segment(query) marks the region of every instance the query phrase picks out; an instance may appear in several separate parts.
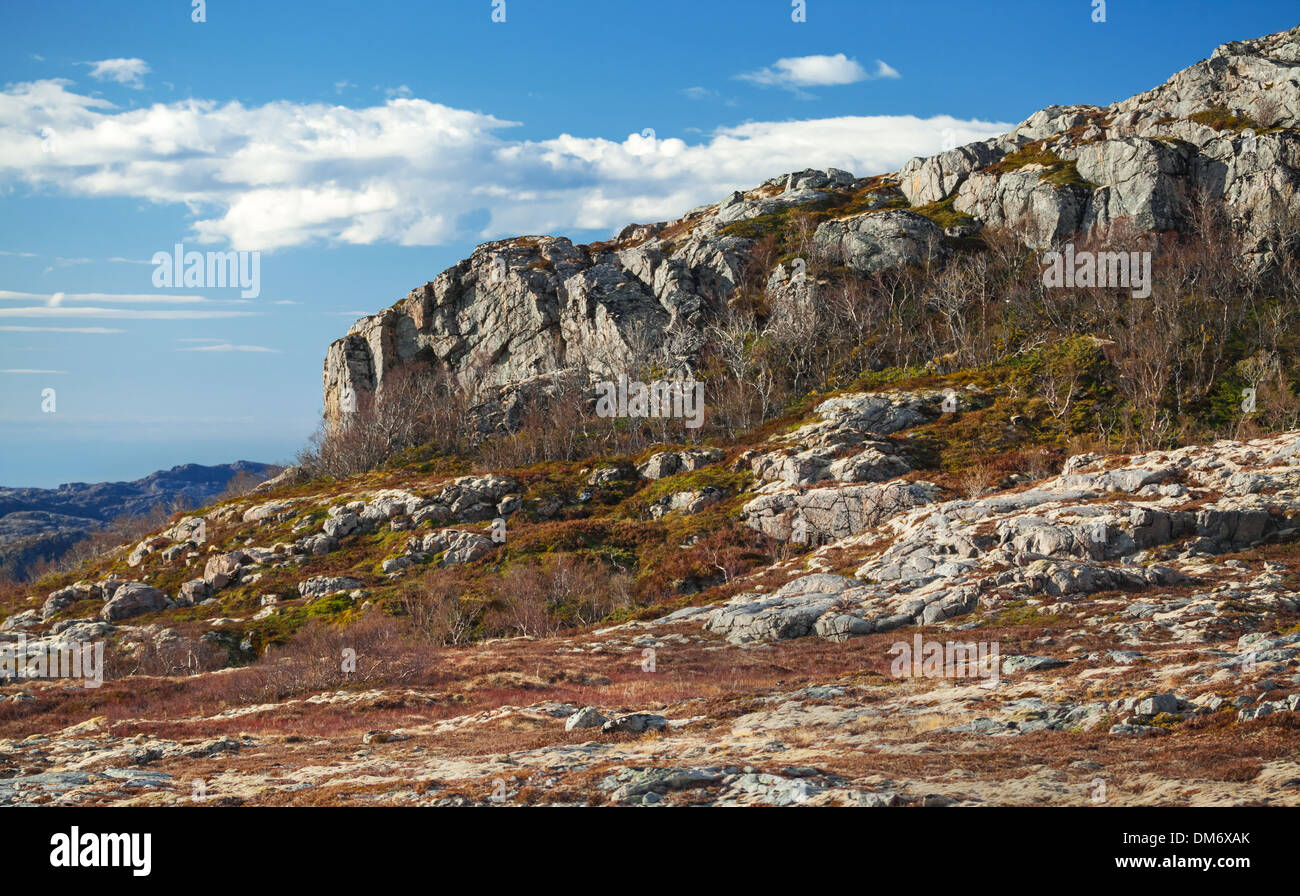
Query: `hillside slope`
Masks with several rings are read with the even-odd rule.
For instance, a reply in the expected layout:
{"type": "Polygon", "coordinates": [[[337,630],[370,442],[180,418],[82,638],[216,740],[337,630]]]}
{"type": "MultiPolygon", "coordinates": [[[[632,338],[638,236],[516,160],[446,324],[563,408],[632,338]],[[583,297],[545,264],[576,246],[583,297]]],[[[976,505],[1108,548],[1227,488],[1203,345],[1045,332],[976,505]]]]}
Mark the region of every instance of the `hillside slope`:
{"type": "MultiPolygon", "coordinates": [[[[511,803],[968,805],[991,804],[1297,804],[1300,637],[1300,432],[1131,457],[1074,457],[1059,476],[969,498],[943,499],[921,482],[891,493],[894,482],[841,489],[844,512],[817,521],[854,534],[737,577],[703,604],[602,628],[436,648],[375,613],[389,591],[368,558],[435,551],[433,565],[508,577],[531,551],[584,544],[615,554],[637,526],[599,515],[564,526],[529,520],[540,502],[527,485],[497,477],[455,482],[409,477],[332,495],[306,494],[225,505],[209,516],[213,545],[185,562],[207,582],[170,600],[144,604],[149,588],[111,579],[55,591],[37,611],[8,617],[4,644],[35,654],[54,641],[108,639],[121,652],[111,679],[96,691],[36,680],[3,689],[0,802],[184,804],[199,796],[229,804],[474,804],[511,803]],[[342,613],[352,625],[320,628],[248,668],[174,677],[255,647],[291,619],[342,613]],[[409,530],[414,517],[464,519],[496,512],[514,486],[524,493],[503,546],[473,527],[409,530]],[[279,540],[295,528],[307,533],[300,545],[279,540]]],[[[454,621],[445,602],[422,618],[443,635],[454,621]]],[[[167,569],[147,559],[137,576],[166,586],[167,569]]],[[[694,473],[652,482],[675,496],[694,473]]],[[[509,581],[512,587],[533,586],[559,593],[554,579],[509,581]]]]}

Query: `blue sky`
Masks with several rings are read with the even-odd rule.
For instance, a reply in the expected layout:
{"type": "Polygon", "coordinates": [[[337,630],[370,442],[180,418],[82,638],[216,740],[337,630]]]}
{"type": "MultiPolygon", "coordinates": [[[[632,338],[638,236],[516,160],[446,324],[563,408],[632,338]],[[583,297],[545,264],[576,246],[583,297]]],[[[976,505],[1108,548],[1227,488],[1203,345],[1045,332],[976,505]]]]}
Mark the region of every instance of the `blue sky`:
{"type": "Polygon", "coordinates": [[[863,175],[894,169],[910,156],[936,153],[954,130],[964,142],[999,132],[1049,103],[1109,103],[1154,86],[1224,43],[1293,27],[1298,21],[1294,2],[1109,2],[1104,23],[1092,22],[1093,2],[807,2],[806,22],[793,22],[789,0],[624,2],[505,0],[505,23],[492,22],[493,0],[285,4],[211,0],[198,24],[188,2],[45,2],[0,6],[0,485],[32,485],[133,478],[180,462],[288,461],[314,428],[320,412],[320,368],[327,347],[359,316],[385,307],[491,238],[523,233],[558,232],[582,241],[607,237],[627,222],[664,219],[791,169],[836,165],[863,175]],[[188,249],[260,252],[260,295],[246,299],[230,288],[157,288],[151,259],[180,241],[188,249]],[[42,389],[55,389],[55,411],[42,412],[42,389]]]}

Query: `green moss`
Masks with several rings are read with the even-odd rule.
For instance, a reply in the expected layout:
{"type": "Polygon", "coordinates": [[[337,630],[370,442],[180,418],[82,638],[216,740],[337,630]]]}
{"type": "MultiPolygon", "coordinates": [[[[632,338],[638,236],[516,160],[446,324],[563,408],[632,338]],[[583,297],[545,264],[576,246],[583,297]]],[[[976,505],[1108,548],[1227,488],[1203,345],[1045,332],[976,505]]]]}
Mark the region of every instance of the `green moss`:
{"type": "Polygon", "coordinates": [[[1230,130],[1240,131],[1249,128],[1258,130],[1260,126],[1247,116],[1239,115],[1222,106],[1215,106],[1189,115],[1188,119],[1192,121],[1209,127],[1217,131],[1230,130]]]}
{"type": "Polygon", "coordinates": [[[1173,730],[1182,724],[1184,720],[1177,716],[1162,712],[1149,720],[1148,724],[1168,730],[1173,730]]]}
{"type": "Polygon", "coordinates": [[[865,371],[856,378],[847,389],[850,391],[874,391],[889,388],[898,384],[921,379],[929,375],[925,367],[918,365],[906,367],[890,367],[875,371],[865,371]]]}
{"type": "Polygon", "coordinates": [[[679,492],[698,491],[708,488],[714,488],[733,496],[747,488],[753,481],[753,473],[747,470],[737,471],[729,469],[723,464],[714,464],[694,471],[680,473],[660,479],[649,484],[623,503],[620,509],[633,516],[639,517],[645,513],[650,505],[661,499],[679,492]]]}
{"type": "Polygon", "coordinates": [[[1045,169],[1040,175],[1040,179],[1057,186],[1075,186],[1096,189],[1095,185],[1083,179],[1079,174],[1075,162],[1064,160],[1052,150],[1047,148],[1043,141],[1035,141],[1008,155],[987,169],[989,173],[1000,175],[1016,171],[1031,165],[1041,166],[1045,169]]]}
{"type": "Polygon", "coordinates": [[[914,208],[913,211],[927,218],[944,230],[956,227],[967,226],[977,223],[977,219],[970,215],[956,210],[954,206],[956,196],[955,194],[943,200],[914,208]]]}
{"type": "Polygon", "coordinates": [[[827,211],[834,206],[833,200],[824,200],[817,202],[803,205],[784,207],[775,212],[740,221],[732,222],[721,229],[723,233],[732,236],[756,240],[771,235],[776,235],[779,246],[784,246],[788,236],[793,229],[795,220],[799,217],[807,215],[818,221],[825,219],[827,211]]]}
{"type": "Polygon", "coordinates": [[[793,257],[793,253],[787,251],[787,243],[797,220],[805,217],[815,226],[828,220],[890,209],[905,209],[909,205],[893,181],[876,177],[854,191],[825,189],[826,198],[814,202],[784,207],[775,212],[743,221],[734,222],[723,227],[722,232],[728,235],[751,239],[759,239],[771,235],[776,236],[778,243],[778,255],[793,257]]]}
{"type": "Polygon", "coordinates": [[[1077,186],[1092,190],[1096,189],[1096,185],[1086,180],[1079,174],[1076,162],[1072,160],[1062,162],[1062,163],[1042,175],[1041,179],[1049,183],[1059,186],[1077,186]]]}
{"type": "Polygon", "coordinates": [[[886,188],[872,187],[863,189],[853,195],[849,202],[835,209],[835,217],[850,217],[862,214],[892,209],[905,209],[910,206],[902,193],[895,188],[886,188]]]}
{"type": "Polygon", "coordinates": [[[1028,605],[1026,601],[1020,600],[1011,602],[994,616],[994,623],[1000,626],[1043,626],[1056,625],[1063,621],[1062,617],[1056,615],[1042,613],[1037,609],[1028,605]]]}
{"type": "Polygon", "coordinates": [[[986,169],[989,173],[1000,175],[1012,172],[1031,165],[1040,165],[1049,168],[1062,162],[1059,156],[1051,150],[1046,148],[1043,141],[1034,141],[1007,155],[986,169]]]}
{"type": "Polygon", "coordinates": [[[333,619],[352,609],[353,602],[346,592],[317,598],[303,608],[304,618],[318,618],[333,619]]]}

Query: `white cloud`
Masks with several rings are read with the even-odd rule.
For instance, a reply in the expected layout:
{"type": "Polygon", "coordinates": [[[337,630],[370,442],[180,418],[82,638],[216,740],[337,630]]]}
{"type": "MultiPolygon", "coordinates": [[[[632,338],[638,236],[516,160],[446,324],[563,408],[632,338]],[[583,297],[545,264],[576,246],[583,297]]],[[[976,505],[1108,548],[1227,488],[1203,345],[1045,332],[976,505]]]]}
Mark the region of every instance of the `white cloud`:
{"type": "Polygon", "coordinates": [[[877,67],[873,77],[877,78],[896,79],[901,78],[901,74],[895,69],[881,60],[876,60],[877,67]]]}
{"type": "MultiPolygon", "coordinates": [[[[1009,123],[903,116],[848,116],[808,120],[752,122],[692,138],[633,134],[621,140],[565,134],[542,140],[509,139],[512,122],[415,98],[393,98],[365,109],[278,101],[255,107],[193,99],[126,110],[75,92],[67,81],[49,80],[11,85],[0,91],[0,188],[17,183],[78,197],[125,197],[153,203],[184,204],[192,215],[193,239],[263,251],[321,241],[360,244],[435,245],[529,233],[562,233],[580,229],[613,230],[631,221],[664,220],[792,169],[834,166],[864,175],[894,170],[910,157],[938,152],[953,129],[970,141],[1010,131],[1009,123]]],[[[796,66],[805,80],[831,76],[796,66]]]]}
{"type": "Polygon", "coordinates": [[[0,374],[65,374],[67,371],[59,370],[33,369],[0,369],[0,374]]]}
{"type": "Polygon", "coordinates": [[[276,349],[253,345],[238,345],[226,343],[198,346],[181,349],[177,351],[198,352],[238,352],[261,353],[281,353],[276,349]]]}
{"type": "Polygon", "coordinates": [[[815,55],[779,59],[772,65],[754,72],[739,74],[736,78],[765,86],[775,86],[791,90],[804,99],[812,97],[802,89],[808,87],[840,86],[875,79],[901,79],[900,73],[882,60],[877,59],[874,71],[869,72],[857,61],[841,53],[833,55],[815,55]]]}
{"type": "Polygon", "coordinates": [[[84,63],[91,66],[90,75],[100,81],[110,80],[137,89],[143,88],[142,76],[150,72],[150,67],[144,60],[137,58],[116,58],[84,63]]]}
{"type": "Polygon", "coordinates": [[[867,80],[871,75],[856,61],[840,53],[833,55],[815,55],[779,59],[773,65],[754,72],[738,75],[740,79],[766,86],[800,87],[845,85],[867,80]]]}

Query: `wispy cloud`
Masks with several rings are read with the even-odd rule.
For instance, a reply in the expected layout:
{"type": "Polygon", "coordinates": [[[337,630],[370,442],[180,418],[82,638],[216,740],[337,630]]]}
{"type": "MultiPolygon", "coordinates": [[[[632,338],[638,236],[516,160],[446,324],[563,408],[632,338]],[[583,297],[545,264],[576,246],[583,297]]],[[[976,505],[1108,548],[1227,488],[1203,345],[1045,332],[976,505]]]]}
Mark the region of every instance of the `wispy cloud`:
{"type": "Polygon", "coordinates": [[[39,326],[5,325],[0,327],[0,332],[47,333],[71,333],[96,335],[119,334],[127,332],[121,329],[100,327],[59,327],[39,326]]]}
{"type": "Polygon", "coordinates": [[[262,346],[252,345],[241,345],[226,343],[196,346],[181,349],[177,351],[196,352],[237,352],[260,353],[280,353],[280,350],[262,346]]]}
{"type": "Polygon", "coordinates": [[[156,310],[79,306],[46,305],[9,308],[0,308],[0,318],[111,318],[141,320],[198,320],[256,316],[259,312],[232,311],[228,310],[200,311],[185,309],[160,309],[156,310]]]}
{"type": "Polygon", "coordinates": [[[88,301],[115,304],[195,304],[210,301],[203,297],[190,295],[170,295],[158,293],[138,294],[72,293],[57,292],[46,294],[0,290],[0,300],[44,301],[51,306],[59,306],[65,301],[88,301]]]}
{"type": "Polygon", "coordinates": [[[67,371],[60,370],[38,369],[0,369],[0,374],[66,374],[67,371]]]}
{"type": "MultiPolygon", "coordinates": [[[[141,265],[152,265],[153,261],[145,259],[135,259],[118,256],[114,256],[103,259],[98,259],[82,257],[78,258],[70,258],[59,256],[52,256],[56,266],[64,266],[95,263],[102,261],[109,263],[125,263],[141,265]]],[[[4,250],[0,250],[0,256],[35,259],[52,257],[38,253],[4,250]]]]}
{"type": "Polygon", "coordinates": [[[114,58],[84,63],[91,66],[90,74],[94,78],[101,81],[113,81],[137,89],[144,88],[142,77],[150,71],[150,67],[144,60],[137,58],[114,58]]]}
{"type": "Polygon", "coordinates": [[[734,98],[726,96],[717,90],[700,86],[693,86],[682,89],[681,93],[688,99],[695,101],[703,101],[720,102],[728,106],[733,106],[737,103],[734,98]]]}

